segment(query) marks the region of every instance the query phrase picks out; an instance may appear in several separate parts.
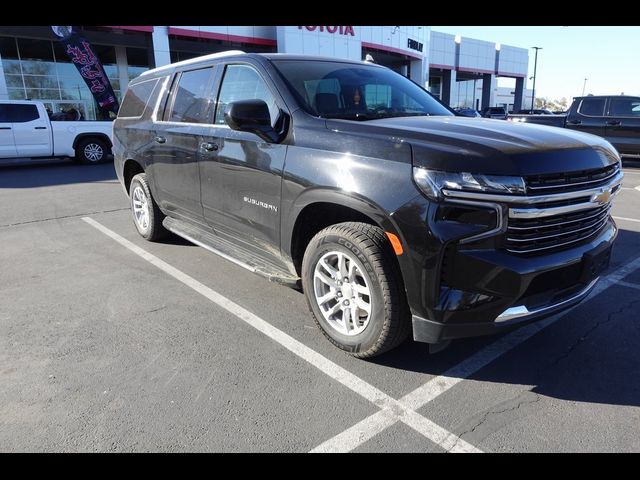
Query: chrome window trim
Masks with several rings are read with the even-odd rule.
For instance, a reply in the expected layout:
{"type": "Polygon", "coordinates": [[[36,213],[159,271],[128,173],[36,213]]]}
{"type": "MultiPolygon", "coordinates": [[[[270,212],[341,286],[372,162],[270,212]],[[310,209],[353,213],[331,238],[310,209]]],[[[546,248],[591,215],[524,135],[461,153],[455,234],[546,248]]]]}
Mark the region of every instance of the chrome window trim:
{"type": "Polygon", "coordinates": [[[171,75],[166,75],[168,76],[163,77],[164,79],[156,100],[156,103],[153,110],[151,117],[151,121],[155,124],[160,122],[157,118],[159,108],[163,100],[163,98],[166,94],[169,87],[168,85],[171,75]]]}

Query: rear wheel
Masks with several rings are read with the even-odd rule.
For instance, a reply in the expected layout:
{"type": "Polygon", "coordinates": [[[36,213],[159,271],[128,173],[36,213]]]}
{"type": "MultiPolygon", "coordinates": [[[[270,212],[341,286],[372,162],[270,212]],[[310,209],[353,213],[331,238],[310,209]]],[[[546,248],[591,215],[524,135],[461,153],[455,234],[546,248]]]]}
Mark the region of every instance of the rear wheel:
{"type": "Polygon", "coordinates": [[[167,236],[169,232],[163,227],[162,222],[165,216],[160,210],[152,196],[144,172],[134,176],[130,185],[130,201],[132,214],[135,226],[141,236],[150,241],[157,241],[167,236]]]}
{"type": "Polygon", "coordinates": [[[85,164],[97,164],[105,162],[108,159],[111,152],[105,141],[98,138],[86,138],[79,142],[76,147],[76,154],[75,159],[79,162],[85,164]]]}
{"type": "Polygon", "coordinates": [[[400,344],[407,337],[410,325],[406,300],[399,270],[387,239],[382,228],[364,223],[348,222],[331,226],[321,231],[313,237],[306,250],[302,267],[303,288],[311,311],[322,332],[337,347],[359,358],[373,357],[389,350],[400,344]]]}

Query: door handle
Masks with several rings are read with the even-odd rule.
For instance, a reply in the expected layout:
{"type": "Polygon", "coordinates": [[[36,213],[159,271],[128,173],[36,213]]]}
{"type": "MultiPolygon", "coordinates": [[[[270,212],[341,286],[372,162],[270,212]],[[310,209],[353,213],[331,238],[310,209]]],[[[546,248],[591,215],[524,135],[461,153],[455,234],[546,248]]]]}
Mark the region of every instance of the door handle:
{"type": "Polygon", "coordinates": [[[573,125],[580,125],[582,123],[581,120],[570,120],[572,121],[568,121],[567,123],[573,125]]]}
{"type": "Polygon", "coordinates": [[[611,121],[607,121],[606,124],[608,126],[617,126],[621,125],[621,121],[617,120],[609,120],[611,121]]]}
{"type": "Polygon", "coordinates": [[[39,130],[43,129],[45,129],[48,127],[40,126],[38,126],[36,127],[33,128],[39,130]]]}
{"type": "Polygon", "coordinates": [[[218,146],[216,143],[206,142],[205,142],[201,144],[202,149],[203,149],[207,151],[217,151],[219,147],[218,146]]]}
{"type": "Polygon", "coordinates": [[[162,136],[156,136],[155,139],[156,142],[160,144],[162,144],[166,143],[166,138],[162,136]]]}
{"type": "Polygon", "coordinates": [[[11,130],[11,127],[0,127],[0,130],[11,130]]]}

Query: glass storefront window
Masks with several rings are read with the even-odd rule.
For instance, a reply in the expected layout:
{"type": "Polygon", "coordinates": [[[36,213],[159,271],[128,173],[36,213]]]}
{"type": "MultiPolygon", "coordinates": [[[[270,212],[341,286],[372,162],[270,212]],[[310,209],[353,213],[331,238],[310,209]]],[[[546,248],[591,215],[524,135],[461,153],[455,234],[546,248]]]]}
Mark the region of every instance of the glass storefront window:
{"type": "Polygon", "coordinates": [[[441,97],[442,77],[430,77],[429,80],[429,92],[435,97],[439,99],[441,99],[441,97]]]}
{"type": "MultiPolygon", "coordinates": [[[[62,44],[56,41],[8,37],[0,37],[0,52],[8,93],[10,99],[29,99],[42,101],[53,107],[53,111],[72,107],[83,112],[84,119],[96,119],[98,112],[93,96],[77,69],[71,62],[62,44]]],[[[117,97],[121,98],[119,77],[114,46],[92,44],[92,48],[101,61],[117,97]]],[[[140,73],[149,67],[140,67],[140,73]]]]}

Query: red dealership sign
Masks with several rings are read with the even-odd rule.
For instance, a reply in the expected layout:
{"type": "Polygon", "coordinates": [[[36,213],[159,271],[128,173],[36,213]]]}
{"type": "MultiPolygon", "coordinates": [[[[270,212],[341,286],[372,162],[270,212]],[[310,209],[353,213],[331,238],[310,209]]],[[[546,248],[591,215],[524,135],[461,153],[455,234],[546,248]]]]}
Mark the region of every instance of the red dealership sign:
{"type": "Polygon", "coordinates": [[[341,35],[347,35],[354,36],[355,34],[353,26],[298,26],[298,29],[305,29],[311,32],[318,30],[321,32],[327,32],[333,34],[337,33],[341,35]]]}

